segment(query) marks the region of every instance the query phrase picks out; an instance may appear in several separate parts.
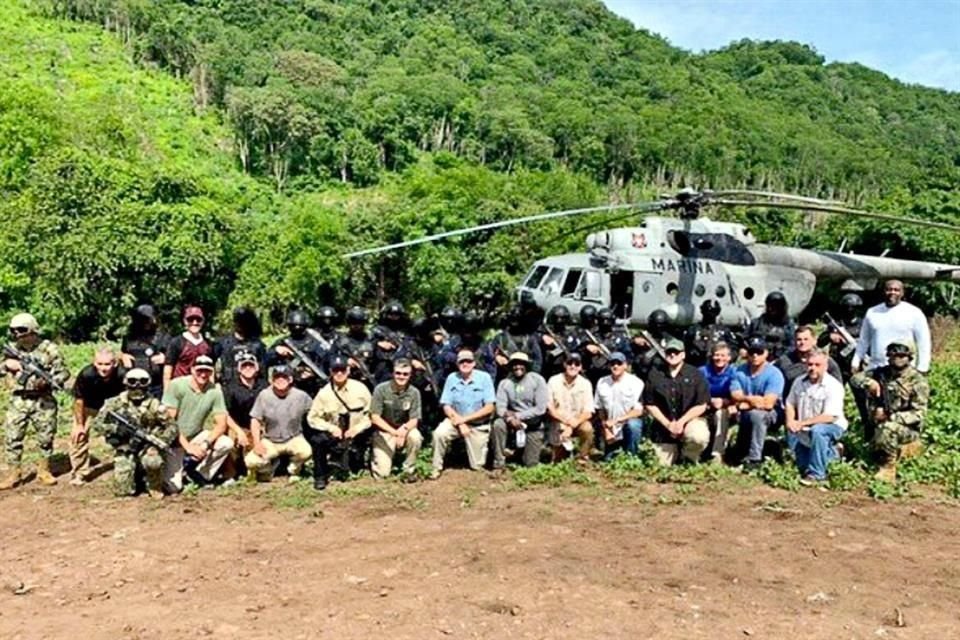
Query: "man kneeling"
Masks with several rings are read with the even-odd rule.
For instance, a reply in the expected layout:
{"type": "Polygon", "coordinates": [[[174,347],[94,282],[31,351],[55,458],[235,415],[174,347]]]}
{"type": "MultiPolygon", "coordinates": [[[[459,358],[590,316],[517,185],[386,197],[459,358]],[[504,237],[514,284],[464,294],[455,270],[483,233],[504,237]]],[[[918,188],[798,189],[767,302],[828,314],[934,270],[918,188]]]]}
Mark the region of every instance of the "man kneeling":
{"type": "Polygon", "coordinates": [[[792,386],[785,404],[787,436],[787,445],[793,452],[805,485],[826,481],[828,463],[838,455],[835,446],[842,437],[848,424],[843,414],[844,392],[843,384],[827,372],[829,356],[816,348],[807,357],[807,374],[799,378],[792,386]]]}
{"type": "Polygon", "coordinates": [[[250,480],[269,479],[271,461],[282,455],[289,455],[288,473],[290,482],[298,481],[300,470],[304,462],[311,457],[311,447],[302,434],[302,424],[311,406],[312,400],[307,393],[293,386],[293,371],[288,365],[279,365],[273,368],[271,386],[259,393],[250,412],[252,449],[244,458],[250,480]]]}
{"type": "Polygon", "coordinates": [[[373,436],[373,454],[371,468],[372,476],[376,479],[386,479],[391,473],[395,453],[399,450],[405,451],[403,470],[405,479],[414,481],[416,460],[422,445],[423,438],[418,428],[422,412],[420,391],[411,385],[412,365],[411,361],[405,358],[397,358],[393,364],[393,380],[380,383],[374,390],[371,401],[370,418],[372,424],[377,430],[373,436]]]}
{"type": "Polygon", "coordinates": [[[664,347],[666,361],[651,370],[643,396],[644,407],[651,417],[653,424],[651,439],[661,464],[671,465],[681,457],[684,461],[692,463],[698,462],[710,439],[709,428],[704,417],[710,397],[705,377],[698,369],[685,363],[685,345],[680,340],[670,339],[664,347]]]}

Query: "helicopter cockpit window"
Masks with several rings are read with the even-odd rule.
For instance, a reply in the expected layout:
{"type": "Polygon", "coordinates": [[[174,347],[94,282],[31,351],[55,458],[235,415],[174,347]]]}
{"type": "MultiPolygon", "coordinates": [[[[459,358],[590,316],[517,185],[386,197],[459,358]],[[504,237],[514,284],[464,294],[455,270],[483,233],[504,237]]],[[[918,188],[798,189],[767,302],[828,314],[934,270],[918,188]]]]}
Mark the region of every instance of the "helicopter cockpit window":
{"type": "Polygon", "coordinates": [[[532,270],[524,282],[523,286],[533,289],[536,289],[540,284],[549,269],[547,266],[540,265],[533,268],[532,270]]]}
{"type": "Polygon", "coordinates": [[[601,277],[599,272],[592,270],[587,270],[581,278],[577,293],[577,297],[581,299],[596,300],[601,300],[601,277]]]}
{"type": "Polygon", "coordinates": [[[550,271],[540,288],[545,294],[554,295],[559,293],[565,270],[554,266],[550,271]]]}
{"type": "Polygon", "coordinates": [[[717,260],[732,264],[751,266],[756,264],[755,258],[744,243],[731,235],[718,233],[694,233],[681,230],[671,230],[667,235],[670,247],[685,257],[717,260]]]}
{"type": "Polygon", "coordinates": [[[561,296],[571,296],[578,290],[578,286],[582,275],[582,270],[578,269],[570,269],[566,275],[561,292],[561,296]]]}

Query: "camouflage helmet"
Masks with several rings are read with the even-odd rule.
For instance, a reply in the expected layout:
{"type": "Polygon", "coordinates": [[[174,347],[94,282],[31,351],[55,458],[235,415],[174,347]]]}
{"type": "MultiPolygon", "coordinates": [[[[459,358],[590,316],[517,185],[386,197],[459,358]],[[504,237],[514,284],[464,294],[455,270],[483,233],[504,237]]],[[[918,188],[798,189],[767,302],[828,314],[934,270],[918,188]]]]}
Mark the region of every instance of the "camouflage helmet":
{"type": "Polygon", "coordinates": [[[10,330],[17,329],[27,329],[28,333],[38,334],[41,331],[39,325],[36,319],[32,314],[26,313],[20,313],[13,316],[10,321],[9,326],[10,330]]]}
{"type": "Polygon", "coordinates": [[[128,388],[145,388],[149,386],[152,379],[150,373],[144,369],[137,367],[138,368],[133,368],[126,372],[123,378],[124,385],[128,388]]]}
{"type": "Polygon", "coordinates": [[[886,354],[888,357],[895,356],[913,356],[913,348],[909,343],[899,342],[891,342],[886,349],[886,354]]]}

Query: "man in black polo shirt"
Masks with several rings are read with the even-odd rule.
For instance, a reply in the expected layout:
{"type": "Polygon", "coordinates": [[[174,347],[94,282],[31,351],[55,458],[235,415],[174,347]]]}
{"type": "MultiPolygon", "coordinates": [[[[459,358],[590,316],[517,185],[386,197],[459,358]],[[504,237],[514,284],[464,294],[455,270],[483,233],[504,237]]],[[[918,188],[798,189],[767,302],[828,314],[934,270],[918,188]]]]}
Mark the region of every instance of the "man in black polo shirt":
{"type": "Polygon", "coordinates": [[[710,431],[704,416],[710,399],[707,383],[702,373],[694,367],[685,363],[685,347],[682,341],[671,337],[664,345],[666,360],[651,370],[643,395],[644,406],[652,421],[651,439],[661,464],[671,465],[681,457],[687,462],[698,462],[710,439],[710,431]]]}
{"type": "Polygon", "coordinates": [[[237,465],[238,478],[245,473],[242,454],[250,448],[251,411],[260,392],[269,386],[259,373],[259,360],[254,352],[240,352],[235,355],[234,373],[232,377],[224,379],[221,384],[227,411],[228,434],[237,445],[239,455],[232,456],[233,463],[237,465]]]}
{"type": "Polygon", "coordinates": [[[115,352],[111,348],[103,347],[95,352],[92,364],[86,365],[79,373],[74,384],[73,423],[70,439],[71,485],[81,486],[88,480],[90,472],[89,441],[89,427],[92,419],[102,407],[106,399],[119,395],[125,388],[123,382],[123,371],[119,370],[115,352]]]}

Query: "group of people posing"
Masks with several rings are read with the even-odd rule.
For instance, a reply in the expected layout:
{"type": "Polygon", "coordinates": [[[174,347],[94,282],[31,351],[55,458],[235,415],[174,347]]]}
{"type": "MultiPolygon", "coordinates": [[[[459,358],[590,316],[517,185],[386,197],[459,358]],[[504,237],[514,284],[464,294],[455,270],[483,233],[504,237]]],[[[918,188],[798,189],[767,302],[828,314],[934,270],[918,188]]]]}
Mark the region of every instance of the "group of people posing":
{"type": "MultiPolygon", "coordinates": [[[[894,280],[884,284],[884,301],[862,313],[863,303],[855,293],[843,296],[837,316],[818,337],[811,325],[794,326],[782,293],[768,295],[763,313],[739,332],[718,324],[719,303],[708,299],[700,306],[702,320],[681,333],[673,330],[665,313],[653,311],[645,329],[632,336],[608,308],[582,307],[576,322],[566,307],[556,306],[545,315],[533,305],[520,304],[507,311],[500,329],[488,337],[477,316],[449,307],[434,319],[411,320],[400,303],[387,303],[371,330],[366,310],[353,306],[342,318],[333,307],[322,307],[315,318],[298,309],[286,316],[287,333],[267,348],[256,313],[246,307],[234,311],[232,332],[213,341],[204,334],[204,310],[190,305],[182,313],[183,331],[172,338],[159,329],[155,309],[139,305],[119,349],[99,348],[73,381],[73,424],[70,436],[71,484],[82,485],[93,478],[88,443],[98,433],[115,449],[113,479],[116,494],[160,496],[181,491],[185,484],[267,480],[278,474],[300,482],[303,465],[311,460],[313,487],[322,491],[331,477],[368,470],[375,479],[387,478],[397,465],[405,480],[416,480],[418,454],[426,441],[432,444],[431,480],[459,454],[470,469],[502,475],[510,458],[525,467],[572,458],[579,464],[637,453],[646,440],[662,464],[726,463],[751,468],[787,448],[807,483],[824,482],[830,461],[840,455],[848,422],[844,414],[844,383],[851,387],[867,437],[874,445],[883,479],[895,480],[897,460],[917,453],[929,395],[930,335],[923,312],[903,300],[904,284],[894,280]]],[[[70,375],[54,342],[42,338],[36,318],[23,312],[12,317],[3,367],[13,392],[6,418],[7,471],[0,480],[0,490],[22,483],[21,459],[27,427],[35,429],[41,454],[35,479],[42,484],[56,483],[49,464],[57,424],[54,391],[64,389],[70,375]]]]}

